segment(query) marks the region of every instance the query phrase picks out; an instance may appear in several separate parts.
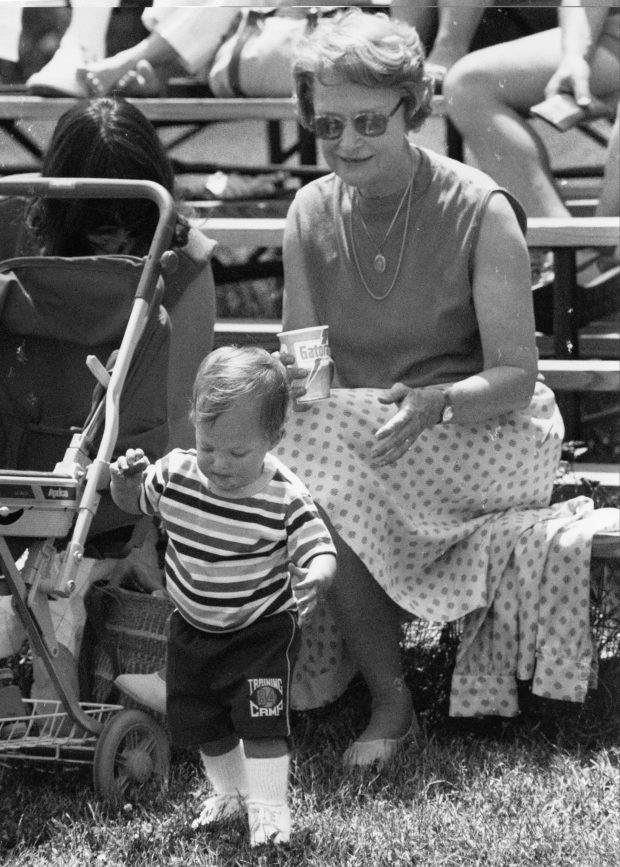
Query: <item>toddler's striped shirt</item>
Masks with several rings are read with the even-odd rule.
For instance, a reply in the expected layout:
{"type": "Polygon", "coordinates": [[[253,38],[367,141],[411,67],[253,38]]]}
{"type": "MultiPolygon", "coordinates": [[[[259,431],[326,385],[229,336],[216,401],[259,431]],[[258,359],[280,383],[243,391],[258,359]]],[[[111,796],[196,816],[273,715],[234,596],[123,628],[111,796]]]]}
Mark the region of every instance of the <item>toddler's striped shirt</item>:
{"type": "Polygon", "coordinates": [[[259,490],[252,489],[248,496],[225,496],[212,490],[207,479],[198,469],[195,450],[176,449],[150,466],[144,474],[140,502],[142,512],[161,516],[168,539],[165,561],[167,591],[183,617],[196,628],[211,632],[226,632],[239,629],[263,617],[296,608],[287,564],[291,561],[305,568],[316,554],[336,553],[330,535],[305,487],[295,475],[271,454],[267,454],[259,490]]]}

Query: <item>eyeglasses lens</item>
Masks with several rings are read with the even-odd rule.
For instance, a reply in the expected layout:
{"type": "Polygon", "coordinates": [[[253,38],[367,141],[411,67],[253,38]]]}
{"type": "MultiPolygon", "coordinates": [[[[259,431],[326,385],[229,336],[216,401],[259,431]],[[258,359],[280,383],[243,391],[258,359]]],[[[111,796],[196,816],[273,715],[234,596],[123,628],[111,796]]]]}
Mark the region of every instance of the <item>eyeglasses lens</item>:
{"type": "Polygon", "coordinates": [[[313,125],[313,131],[318,138],[332,140],[340,138],[344,130],[345,125],[343,120],[337,116],[323,115],[314,118],[313,125]]]}
{"type": "MultiPolygon", "coordinates": [[[[384,134],[387,126],[388,119],[386,115],[373,112],[365,112],[354,116],[353,125],[357,133],[366,137],[376,137],[384,134]]],[[[336,140],[342,136],[345,126],[345,121],[338,116],[322,115],[314,117],[313,124],[313,131],[318,138],[336,140]]]]}
{"type": "Polygon", "coordinates": [[[386,129],[388,120],[387,116],[383,114],[371,112],[363,113],[356,116],[353,121],[355,130],[360,134],[366,137],[373,137],[383,135],[386,129]]]}
{"type": "MultiPolygon", "coordinates": [[[[353,126],[357,133],[365,137],[377,137],[384,134],[389,120],[403,103],[402,97],[388,116],[378,112],[361,112],[353,118],[353,126]]],[[[313,118],[312,128],[316,137],[321,139],[336,140],[342,136],[346,121],[338,115],[320,115],[313,118]]]]}

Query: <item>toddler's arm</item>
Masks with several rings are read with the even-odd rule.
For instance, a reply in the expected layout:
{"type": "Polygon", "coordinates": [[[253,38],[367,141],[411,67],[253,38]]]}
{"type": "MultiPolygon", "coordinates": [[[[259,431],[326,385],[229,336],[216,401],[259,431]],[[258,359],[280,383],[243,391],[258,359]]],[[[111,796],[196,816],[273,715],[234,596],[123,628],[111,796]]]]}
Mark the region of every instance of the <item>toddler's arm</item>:
{"type": "Polygon", "coordinates": [[[300,568],[293,563],[289,563],[289,569],[291,574],[294,594],[297,601],[300,619],[302,624],[310,618],[316,609],[320,599],[323,598],[336,573],[336,557],[332,554],[324,553],[314,557],[307,568],[300,568]]]}
{"type": "Polygon", "coordinates": [[[119,456],[117,460],[110,465],[110,489],[113,500],[117,506],[127,512],[133,514],[141,514],[139,499],[143,472],[149,465],[149,460],[141,449],[128,449],[125,455],[119,456]]]}

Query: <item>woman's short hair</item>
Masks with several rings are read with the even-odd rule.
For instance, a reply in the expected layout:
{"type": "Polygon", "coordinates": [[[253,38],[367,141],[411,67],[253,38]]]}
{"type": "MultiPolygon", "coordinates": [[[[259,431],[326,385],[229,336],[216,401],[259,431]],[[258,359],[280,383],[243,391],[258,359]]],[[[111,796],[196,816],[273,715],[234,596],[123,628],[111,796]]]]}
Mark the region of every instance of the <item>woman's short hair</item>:
{"type": "MultiPolygon", "coordinates": [[[[59,118],[43,160],[41,174],[45,177],[71,177],[144,180],[159,183],[172,194],[174,189],[174,176],[171,164],[154,127],[142,112],[130,103],[120,97],[104,97],[78,103],[59,118]]],[[[158,219],[157,205],[144,200],[86,199],[36,199],[30,209],[28,222],[49,255],[77,256],[89,253],[87,237],[104,226],[122,228],[134,239],[137,248],[145,253],[158,219]]],[[[180,240],[184,244],[187,239],[187,228],[180,240]]]]}
{"type": "Polygon", "coordinates": [[[191,415],[191,420],[196,425],[203,421],[212,421],[230,409],[236,400],[247,395],[257,396],[261,402],[260,420],[263,432],[271,439],[277,439],[285,422],[290,398],[289,384],[285,366],[267,351],[258,347],[246,347],[224,346],[213,351],[201,362],[194,382],[191,415]]]}
{"type": "Polygon", "coordinates": [[[407,129],[417,130],[430,113],[433,90],[432,78],[424,71],[424,49],[416,30],[402,21],[391,19],[384,13],[366,13],[357,7],[330,18],[323,18],[311,34],[300,43],[293,67],[293,75],[299,121],[304,126],[310,129],[314,114],[313,97],[315,80],[325,85],[348,82],[368,87],[395,88],[405,100],[405,118],[407,129]]]}

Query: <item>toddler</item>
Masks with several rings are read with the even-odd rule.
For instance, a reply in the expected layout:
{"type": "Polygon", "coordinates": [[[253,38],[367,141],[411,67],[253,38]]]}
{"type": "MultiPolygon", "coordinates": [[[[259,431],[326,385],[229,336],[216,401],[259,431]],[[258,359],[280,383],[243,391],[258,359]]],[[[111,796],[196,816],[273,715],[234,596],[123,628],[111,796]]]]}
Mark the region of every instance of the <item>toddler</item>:
{"type": "Polygon", "coordinates": [[[288,379],[283,364],[263,349],[223,347],[210,354],[200,365],[194,384],[191,417],[195,428],[196,449],[176,449],[150,466],[141,449],[130,449],[111,466],[111,492],[116,504],[127,511],[159,516],[167,536],[165,565],[167,590],[176,607],[171,619],[167,652],[167,717],[172,743],[183,748],[198,744],[204,769],[215,793],[206,800],[195,827],[248,812],[251,845],[289,842],[291,822],[288,801],[290,681],[299,643],[299,621],[311,615],[319,592],[335,576],[335,550],[328,531],[303,484],[269,452],[282,438],[289,399],[288,379]]]}

